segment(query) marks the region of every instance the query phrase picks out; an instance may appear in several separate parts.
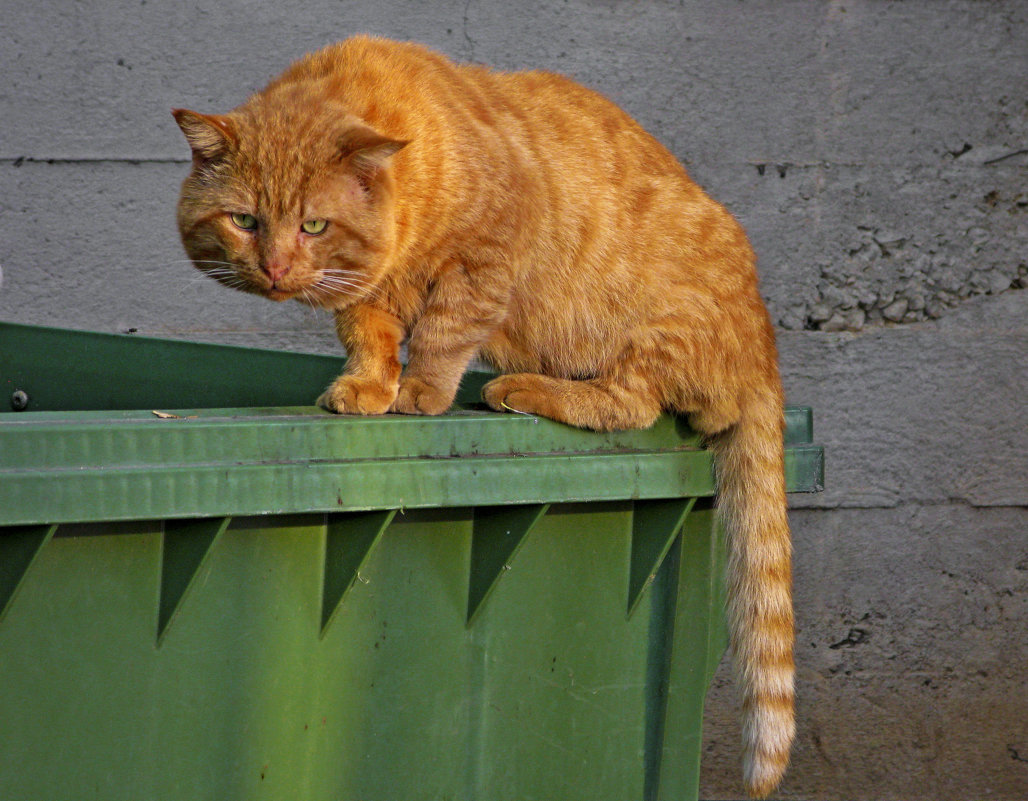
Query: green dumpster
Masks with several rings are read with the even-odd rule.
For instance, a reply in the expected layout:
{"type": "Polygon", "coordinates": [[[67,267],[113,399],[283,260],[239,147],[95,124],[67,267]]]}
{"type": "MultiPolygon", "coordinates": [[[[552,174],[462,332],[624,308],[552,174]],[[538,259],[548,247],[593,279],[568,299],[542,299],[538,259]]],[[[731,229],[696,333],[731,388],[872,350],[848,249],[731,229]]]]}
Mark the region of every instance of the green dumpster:
{"type": "MultiPolygon", "coordinates": [[[[695,799],[697,790],[703,696],[722,653],[722,550],[713,521],[711,460],[684,422],[665,416],[650,430],[603,434],[579,431],[537,417],[487,412],[474,401],[486,376],[470,375],[453,411],[439,418],[331,416],[309,404],[341,368],[336,358],[0,324],[0,798],[15,801],[274,799],[325,801],[695,799]]],[[[811,444],[811,411],[787,409],[787,480],[790,491],[817,491],[822,485],[822,450],[811,444]]]]}

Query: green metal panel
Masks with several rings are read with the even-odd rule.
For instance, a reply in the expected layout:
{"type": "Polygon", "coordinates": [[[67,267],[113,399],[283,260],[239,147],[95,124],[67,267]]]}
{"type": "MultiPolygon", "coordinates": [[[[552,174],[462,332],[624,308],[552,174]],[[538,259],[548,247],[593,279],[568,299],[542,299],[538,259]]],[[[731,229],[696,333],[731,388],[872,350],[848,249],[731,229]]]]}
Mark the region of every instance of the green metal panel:
{"type": "MultiPolygon", "coordinates": [[[[339,357],[230,346],[14,324],[0,321],[0,414],[12,411],[11,394],[20,389],[29,397],[27,411],[64,411],[129,410],[124,419],[139,419],[135,410],[245,408],[248,415],[268,414],[268,407],[307,407],[341,371],[345,360],[339,357]],[[269,376],[288,376],[288,380],[269,380],[269,376]]],[[[786,444],[812,442],[812,417],[809,408],[795,407],[786,410],[786,444]]],[[[458,403],[474,404],[480,401],[480,388],[493,376],[472,371],[466,375],[457,398],[458,403]]]]}
{"type": "MultiPolygon", "coordinates": [[[[237,519],[213,542],[201,572],[156,651],[152,634],[158,617],[162,527],[124,523],[105,534],[103,527],[66,526],[40,555],[0,631],[0,759],[25,769],[0,772],[0,798],[93,799],[441,799],[642,799],[649,768],[663,775],[669,761],[698,760],[698,753],[665,755],[650,731],[659,723],[656,696],[701,699],[707,679],[702,668],[679,680],[653,644],[671,636],[644,596],[639,613],[627,619],[625,577],[630,558],[633,507],[623,503],[558,505],[541,517],[517,556],[516,570],[496,586],[470,628],[464,627],[474,516],[470,509],[408,511],[389,525],[322,638],[321,551],[333,524],[318,516],[237,519]]],[[[685,609],[680,591],[675,606],[677,620],[710,615],[703,604],[685,609]]],[[[704,667],[708,654],[690,646],[689,657],[704,667]]],[[[693,786],[680,786],[675,798],[696,797],[693,786]]],[[[668,726],[678,719],[669,705],[668,726]]]]}
{"type": "Polygon", "coordinates": [[[674,632],[673,640],[668,646],[666,716],[661,743],[661,767],[655,799],[675,799],[686,787],[689,792],[684,797],[694,798],[698,790],[701,749],[701,734],[704,697],[709,680],[708,667],[721,655],[726,637],[723,631],[719,564],[721,544],[715,532],[713,509],[693,510],[686,519],[674,558],[669,561],[669,567],[678,574],[673,591],[676,597],[673,618],[665,621],[666,631],[674,632]]]}
{"type": "Polygon", "coordinates": [[[679,532],[685,518],[695,503],[696,498],[673,498],[660,500],[637,501],[634,506],[631,557],[629,580],[628,615],[633,613],[643,594],[656,577],[658,571],[679,532]]]}
{"type": "Polygon", "coordinates": [[[322,596],[321,637],[323,636],[345,597],[358,581],[364,581],[360,573],[396,513],[396,509],[330,515],[326,526],[322,596]]]}
{"type": "Polygon", "coordinates": [[[343,358],[305,355],[299,358],[285,352],[203,344],[125,335],[63,330],[0,322],[0,411],[11,411],[10,396],[19,389],[29,395],[28,411],[119,409],[153,409],[166,405],[174,407],[285,406],[311,403],[315,396],[310,394],[314,387],[324,388],[342,370],[343,358]],[[268,379],[289,374],[290,380],[268,379]]]}
{"type": "MultiPolygon", "coordinates": [[[[11,414],[0,420],[0,525],[324,511],[351,511],[395,508],[707,496],[715,491],[710,457],[667,416],[650,431],[605,435],[585,432],[539,418],[466,412],[433,419],[393,416],[371,418],[286,414],[239,418],[208,409],[194,420],[78,420],[79,412],[41,420],[39,413],[11,414]],[[665,435],[663,448],[656,438],[665,435]]],[[[787,449],[787,477],[790,490],[815,490],[822,484],[820,447],[793,445],[787,449]]]]}
{"type": "MultiPolygon", "coordinates": [[[[529,416],[495,414],[470,404],[486,376],[469,375],[462,405],[443,417],[337,417],[305,405],[340,368],[337,359],[0,324],[0,388],[29,395],[29,411],[0,414],[0,762],[20,768],[0,772],[0,799],[218,799],[521,801],[525,799],[687,801],[696,797],[703,695],[726,643],[722,617],[724,551],[712,508],[713,474],[709,455],[683,421],[665,415],[649,430],[597,435],[529,416]],[[269,373],[296,379],[264,386],[269,373]]],[[[810,409],[786,410],[787,482],[790,489],[817,490],[823,483],[822,449],[812,444],[810,409]]]]}
{"type": "MultiPolygon", "coordinates": [[[[11,395],[19,389],[28,395],[28,411],[73,410],[220,407],[293,406],[310,404],[342,370],[343,356],[300,354],[260,348],[260,335],[254,334],[254,347],[229,346],[126,335],[60,329],[0,322],[0,413],[11,411],[11,395]],[[160,380],[138,381],[143,375],[160,376],[160,380]]],[[[458,401],[478,402],[481,388],[491,376],[473,372],[464,379],[458,401]]]]}
{"type": "Polygon", "coordinates": [[[547,510],[549,504],[532,504],[520,506],[479,507],[475,510],[471,549],[467,614],[468,625],[472,624],[478,612],[505,572],[511,570],[513,560],[529,532],[547,510]]]}
{"type": "Polygon", "coordinates": [[[207,559],[214,542],[226,529],[231,519],[226,517],[194,520],[168,520],[164,522],[160,573],[161,579],[158,609],[157,642],[159,646],[168,628],[191,587],[195,584],[197,575],[207,559]]]}
{"type": "Polygon", "coordinates": [[[26,525],[0,529],[0,622],[2,622],[7,610],[17,593],[27,573],[43,547],[53,535],[57,527],[52,525],[26,525]]]}

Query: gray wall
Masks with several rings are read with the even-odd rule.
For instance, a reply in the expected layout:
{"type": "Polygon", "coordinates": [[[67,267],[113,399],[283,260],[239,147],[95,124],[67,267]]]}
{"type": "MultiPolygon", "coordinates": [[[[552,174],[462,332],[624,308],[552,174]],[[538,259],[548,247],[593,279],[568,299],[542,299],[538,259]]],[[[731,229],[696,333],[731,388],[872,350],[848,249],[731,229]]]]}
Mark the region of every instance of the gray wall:
{"type": "MultiPolygon", "coordinates": [[[[500,0],[207,2],[3,0],[0,11],[0,320],[309,350],[336,350],[328,316],[242,296],[194,276],[178,245],[172,210],[189,154],[168,112],[172,105],[226,111],[303,52],[360,30],[423,41],[454,56],[509,68],[536,66],[565,72],[614,98],[663,140],[711,193],[727,203],[747,227],[759,254],[763,290],[780,330],[782,365],[789,399],[816,407],[817,438],[827,446],[827,492],[794,499],[800,738],[781,797],[815,799],[1024,799],[1028,792],[1028,324],[1028,5],[1018,0],[941,0],[798,2],[685,0],[506,2],[500,0]]],[[[739,797],[735,697],[724,668],[709,700],[702,793],[711,798],[739,797]]]]}

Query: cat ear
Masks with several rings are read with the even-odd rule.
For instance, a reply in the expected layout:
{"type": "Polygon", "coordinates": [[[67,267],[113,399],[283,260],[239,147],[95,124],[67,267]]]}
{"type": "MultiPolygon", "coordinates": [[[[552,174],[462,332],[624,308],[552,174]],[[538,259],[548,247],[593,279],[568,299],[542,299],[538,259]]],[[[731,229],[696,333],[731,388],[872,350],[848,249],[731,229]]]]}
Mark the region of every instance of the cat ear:
{"type": "Polygon", "coordinates": [[[173,109],[172,114],[186,138],[193,152],[194,158],[203,161],[209,161],[221,157],[238,141],[235,129],[230,119],[226,116],[208,115],[184,109],[173,109]]]}
{"type": "Polygon", "coordinates": [[[389,159],[397,152],[407,145],[407,141],[395,140],[382,135],[367,126],[355,126],[340,135],[337,142],[340,159],[347,161],[365,187],[386,167],[389,159]]]}

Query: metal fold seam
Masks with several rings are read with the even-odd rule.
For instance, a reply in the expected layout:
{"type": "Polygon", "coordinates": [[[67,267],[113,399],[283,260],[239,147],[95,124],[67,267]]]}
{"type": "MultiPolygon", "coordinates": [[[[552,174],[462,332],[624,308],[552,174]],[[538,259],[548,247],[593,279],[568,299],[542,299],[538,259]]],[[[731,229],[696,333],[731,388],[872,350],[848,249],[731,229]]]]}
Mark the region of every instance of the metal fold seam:
{"type": "MultiPolygon", "coordinates": [[[[709,496],[715,493],[710,455],[707,451],[676,450],[660,452],[535,456],[309,462],[238,465],[230,463],[157,469],[142,467],[7,471],[0,482],[0,526],[25,524],[321,512],[366,511],[376,509],[570,502],[709,496]]],[[[807,475],[817,460],[802,458],[811,448],[786,452],[790,490],[817,486],[820,476],[807,475]]]]}
{"type": "Polygon", "coordinates": [[[470,554],[466,625],[471,627],[506,572],[511,570],[513,561],[529,533],[544,515],[549,507],[545,502],[526,505],[476,506],[474,510],[470,554]]]}
{"type": "Polygon", "coordinates": [[[59,476],[38,471],[6,476],[0,483],[0,526],[34,521],[44,515],[48,522],[64,522],[333,511],[566,502],[703,495],[713,494],[713,480],[709,455],[705,452],[677,451],[626,456],[614,454],[546,457],[396,460],[326,464],[190,467],[156,471],[148,469],[62,471],[59,476]]]}
{"type": "Polygon", "coordinates": [[[25,525],[0,531],[0,622],[2,622],[41,551],[52,538],[58,527],[58,525],[25,525]]]}
{"type": "Polygon", "coordinates": [[[296,461],[299,453],[304,459],[437,458],[496,456],[662,451],[682,448],[699,449],[695,435],[682,436],[665,424],[658,430],[601,434],[572,429],[545,420],[537,425],[511,417],[503,420],[446,417],[427,420],[405,418],[397,420],[342,419],[284,422],[275,418],[249,422],[197,420],[185,425],[173,420],[166,424],[112,422],[108,425],[71,426],[37,423],[25,428],[19,422],[8,425],[0,417],[0,469],[67,467],[101,464],[107,467],[118,464],[165,466],[172,462],[185,462],[183,454],[190,454],[190,463],[273,461],[296,461]]]}
{"type": "Polygon", "coordinates": [[[364,568],[398,510],[394,509],[327,515],[325,523],[321,591],[321,612],[319,637],[323,639],[346,598],[360,579],[360,571],[364,568]]]}
{"type": "Polygon", "coordinates": [[[648,500],[638,500],[633,505],[631,543],[629,565],[628,596],[626,615],[631,618],[647,590],[655,578],[683,524],[696,501],[695,497],[648,500]]]}
{"type": "Polygon", "coordinates": [[[222,517],[164,521],[161,542],[161,551],[156,643],[160,647],[189,594],[195,586],[198,574],[207,563],[215,543],[228,527],[232,517],[222,517]]]}
{"type": "Polygon", "coordinates": [[[434,463],[483,461],[500,459],[514,461],[529,459],[624,458],[683,453],[701,454],[707,452],[698,448],[676,448],[678,449],[602,450],[578,452],[549,451],[545,452],[530,451],[511,453],[472,453],[442,456],[428,455],[365,457],[300,457],[288,459],[268,458],[209,460],[186,460],[153,464],[95,462],[90,464],[31,467],[0,467],[0,475],[41,474],[55,476],[93,471],[108,473],[159,473],[182,470],[214,470],[244,468],[248,469],[264,467],[299,468],[310,466],[336,466],[343,468],[360,464],[430,462],[434,463]]]}

